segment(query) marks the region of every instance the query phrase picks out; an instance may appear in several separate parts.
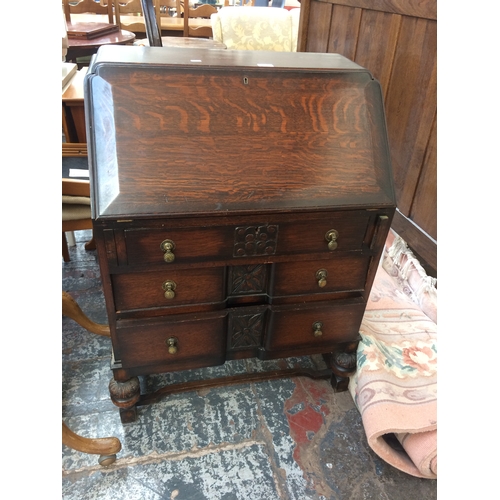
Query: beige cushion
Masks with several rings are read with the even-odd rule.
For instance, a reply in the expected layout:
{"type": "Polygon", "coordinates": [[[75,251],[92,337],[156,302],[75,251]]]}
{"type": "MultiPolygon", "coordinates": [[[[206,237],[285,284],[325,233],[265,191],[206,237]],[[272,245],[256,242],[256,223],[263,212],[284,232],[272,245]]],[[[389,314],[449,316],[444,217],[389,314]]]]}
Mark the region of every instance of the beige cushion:
{"type": "Polygon", "coordinates": [[[258,50],[281,51],[296,51],[297,47],[298,21],[300,14],[300,8],[291,10],[268,7],[236,7],[228,6],[220,9],[218,13],[212,14],[211,19],[214,40],[224,43],[229,50],[258,50]]]}
{"type": "Polygon", "coordinates": [[[74,204],[70,204],[62,203],[62,220],[65,221],[74,220],[91,219],[91,212],[90,205],[74,204]]]}

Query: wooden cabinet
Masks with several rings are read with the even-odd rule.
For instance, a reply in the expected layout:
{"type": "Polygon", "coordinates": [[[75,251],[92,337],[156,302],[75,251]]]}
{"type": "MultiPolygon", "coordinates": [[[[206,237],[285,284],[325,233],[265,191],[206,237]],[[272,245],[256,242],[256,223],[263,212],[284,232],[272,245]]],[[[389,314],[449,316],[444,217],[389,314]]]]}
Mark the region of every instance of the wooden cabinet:
{"type": "Polygon", "coordinates": [[[252,357],[269,359],[310,354],[325,354],[334,387],[345,390],[348,375],[354,372],[358,331],[387,233],[394,215],[395,203],[380,84],[365,69],[343,57],[332,55],[235,51],[105,47],[92,62],[86,81],[86,93],[94,227],[112,338],[114,379],[110,385],[111,399],[121,409],[122,421],[134,420],[134,406],[144,401],[136,376],[222,364],[229,359],[252,357]]]}

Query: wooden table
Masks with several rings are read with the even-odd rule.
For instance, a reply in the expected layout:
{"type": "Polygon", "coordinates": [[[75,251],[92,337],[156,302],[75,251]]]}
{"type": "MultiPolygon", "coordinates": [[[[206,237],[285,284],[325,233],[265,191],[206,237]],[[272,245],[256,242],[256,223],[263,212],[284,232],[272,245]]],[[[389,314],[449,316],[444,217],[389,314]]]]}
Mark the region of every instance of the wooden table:
{"type": "MultiPolygon", "coordinates": [[[[161,18],[161,30],[163,36],[182,36],[184,26],[184,22],[183,18],[163,16],[161,18]]],[[[130,24],[130,26],[134,25],[133,33],[146,33],[142,16],[124,16],[120,15],[120,20],[122,27],[127,28],[130,24]],[[142,21],[142,29],[139,31],[137,27],[138,21],[142,21]]],[[[71,17],[73,23],[80,22],[108,22],[108,15],[77,14],[72,14],[71,17]]],[[[190,25],[194,27],[202,26],[211,27],[211,19],[190,19],[190,25]]]]}
{"type": "MultiPolygon", "coordinates": [[[[162,36],[162,41],[163,47],[176,47],[185,48],[208,49],[227,49],[226,45],[221,42],[216,41],[212,39],[190,37],[168,36],[162,36]]],[[[149,46],[147,38],[143,40],[137,40],[135,45],[149,46]]]]}
{"type": "Polygon", "coordinates": [[[64,133],[67,141],[62,146],[63,156],[87,156],[85,115],[84,110],[84,95],[83,88],[84,78],[89,67],[85,67],[77,72],[63,91],[62,96],[62,124],[64,133]]]}
{"type": "Polygon", "coordinates": [[[97,52],[98,48],[104,45],[124,45],[133,43],[135,38],[135,34],[129,31],[121,30],[114,33],[107,34],[102,36],[91,39],[81,38],[68,38],[68,48],[66,60],[76,62],[76,58],[89,56],[94,54],[97,52]]]}

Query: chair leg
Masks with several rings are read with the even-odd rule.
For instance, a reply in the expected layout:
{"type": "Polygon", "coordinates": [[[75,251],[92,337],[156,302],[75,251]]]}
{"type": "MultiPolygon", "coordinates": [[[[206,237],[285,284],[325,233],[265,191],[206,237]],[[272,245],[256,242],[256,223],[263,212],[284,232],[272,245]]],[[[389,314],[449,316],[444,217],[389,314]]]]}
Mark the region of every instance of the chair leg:
{"type": "Polygon", "coordinates": [[[62,253],[64,262],[68,262],[70,261],[70,257],[68,247],[65,231],[62,234],[62,253]]]}
{"type": "Polygon", "coordinates": [[[115,462],[117,453],[121,450],[121,443],[119,439],[115,437],[95,438],[85,438],[73,432],[63,421],[62,424],[62,442],[64,445],[81,452],[91,454],[99,454],[99,464],[105,466],[110,465],[115,462]]]}
{"type": "Polygon", "coordinates": [[[81,326],[92,333],[104,336],[110,336],[110,330],[108,325],[100,324],[94,322],[87,317],[73,298],[68,293],[63,291],[62,294],[62,314],[74,320],[81,326]]]}

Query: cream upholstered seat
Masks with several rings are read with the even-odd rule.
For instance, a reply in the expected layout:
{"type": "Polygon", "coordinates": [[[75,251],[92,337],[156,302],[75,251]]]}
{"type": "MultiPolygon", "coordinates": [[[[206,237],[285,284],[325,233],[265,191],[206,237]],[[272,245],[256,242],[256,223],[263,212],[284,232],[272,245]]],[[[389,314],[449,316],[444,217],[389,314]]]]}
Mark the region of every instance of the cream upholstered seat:
{"type": "Polygon", "coordinates": [[[295,52],[297,48],[298,27],[300,12],[299,8],[290,10],[268,7],[257,7],[247,8],[227,6],[220,9],[218,13],[211,15],[213,39],[225,44],[227,49],[240,50],[262,50],[295,52]]]}
{"type": "MultiPolygon", "coordinates": [[[[91,216],[90,195],[90,188],[89,181],[78,180],[74,179],[62,179],[62,248],[63,258],[65,262],[70,261],[70,258],[65,233],[80,230],[88,230],[93,228],[91,216]]],[[[93,237],[92,239],[84,245],[86,250],[92,250],[96,248],[93,237]]]]}

